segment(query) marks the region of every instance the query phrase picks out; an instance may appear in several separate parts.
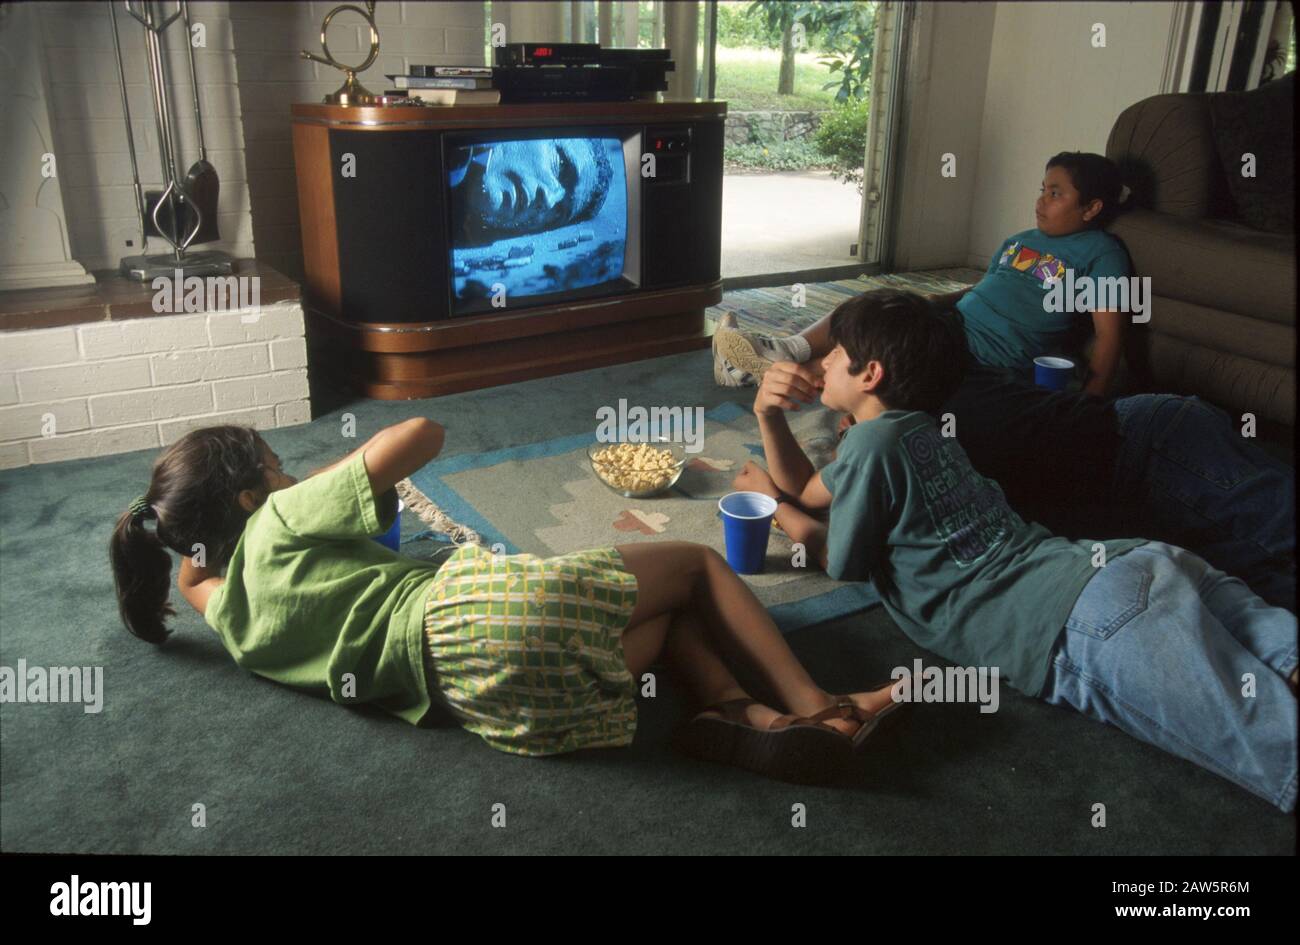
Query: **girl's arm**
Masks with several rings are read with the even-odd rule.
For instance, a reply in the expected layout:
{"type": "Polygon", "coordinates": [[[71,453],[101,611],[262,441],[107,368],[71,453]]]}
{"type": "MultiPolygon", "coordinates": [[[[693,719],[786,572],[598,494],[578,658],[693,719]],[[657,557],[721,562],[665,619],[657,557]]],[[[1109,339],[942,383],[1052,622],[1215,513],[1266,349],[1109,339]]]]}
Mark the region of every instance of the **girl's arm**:
{"type": "Polygon", "coordinates": [[[412,475],[440,453],[445,437],[445,429],[428,418],[414,418],[382,431],[368,447],[364,447],[365,457],[363,462],[374,494],[380,496],[393,489],[396,483],[412,475]]]}
{"type": "Polygon", "coordinates": [[[208,599],[215,588],[221,585],[225,579],[217,574],[216,570],[194,564],[194,555],[186,555],[181,558],[180,570],[177,580],[178,589],[187,602],[201,615],[205,615],[208,599]]]}
{"type": "Polygon", "coordinates": [[[1084,392],[1099,397],[1107,397],[1120,357],[1124,313],[1112,311],[1099,311],[1092,314],[1096,339],[1091,358],[1089,377],[1084,386],[1084,392]]]}
{"type": "Polygon", "coordinates": [[[363,463],[373,494],[383,495],[442,451],[442,443],[447,431],[427,417],[414,417],[383,430],[360,450],[365,453],[363,463]]]}
{"type": "Polygon", "coordinates": [[[428,438],[435,438],[436,445],[432,453],[418,465],[381,488],[374,482],[373,458],[366,461],[367,470],[370,474],[370,483],[374,488],[374,494],[381,495],[432,459],[442,450],[442,441],[447,431],[427,417],[413,417],[392,426],[386,426],[342,459],[308,473],[308,478],[345,465],[371,448],[383,445],[382,456],[389,456],[395,445],[400,447],[419,446],[421,442],[430,442],[428,438]]]}
{"type": "Polygon", "coordinates": [[[310,478],[345,464],[374,444],[379,437],[389,428],[385,428],[374,435],[364,444],[341,459],[312,471],[304,478],[310,478]]]}

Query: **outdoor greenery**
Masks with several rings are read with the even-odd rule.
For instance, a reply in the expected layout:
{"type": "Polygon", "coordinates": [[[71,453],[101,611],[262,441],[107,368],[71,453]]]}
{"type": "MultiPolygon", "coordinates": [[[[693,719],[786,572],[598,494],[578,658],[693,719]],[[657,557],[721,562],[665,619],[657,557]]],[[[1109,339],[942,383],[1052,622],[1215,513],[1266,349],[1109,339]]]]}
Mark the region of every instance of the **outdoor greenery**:
{"type": "Polygon", "coordinates": [[[777,94],[788,95],[793,93],[795,58],[800,51],[813,51],[821,54],[820,60],[829,73],[825,89],[836,88],[836,100],[863,96],[871,69],[877,4],[868,0],[847,0],[840,2],[797,0],[751,0],[747,3],[720,3],[718,7],[718,42],[722,48],[763,48],[779,50],[781,54],[777,85],[777,94]],[[796,38],[795,29],[803,32],[796,38]]]}
{"type": "Polygon", "coordinates": [[[748,168],[783,171],[799,171],[828,167],[830,163],[808,139],[804,138],[763,144],[730,145],[726,150],[726,161],[735,166],[748,168]]]}
{"type": "Polygon", "coordinates": [[[840,2],[808,2],[804,0],[741,0],[718,3],[717,97],[729,102],[729,111],[819,112],[824,129],[816,135],[789,141],[779,139],[779,121],[750,126],[768,138],[742,145],[728,144],[725,157],[729,165],[774,170],[831,169],[836,179],[857,184],[860,190],[869,100],[869,81],[874,45],[876,3],[863,0],[840,2]]]}
{"type": "Polygon", "coordinates": [[[853,98],[838,105],[829,113],[823,116],[813,139],[817,152],[827,159],[833,176],[842,182],[856,184],[858,192],[862,193],[863,166],[869,115],[869,100],[853,98]]]}
{"type": "Polygon", "coordinates": [[[834,96],[822,88],[826,80],[826,69],[817,62],[816,54],[810,52],[796,56],[794,90],[792,95],[778,95],[773,82],[779,56],[777,51],[759,48],[719,48],[717,52],[717,75],[716,98],[727,101],[729,112],[764,110],[799,111],[824,111],[834,104],[834,96]]]}
{"type": "Polygon", "coordinates": [[[779,49],[779,36],[773,40],[765,24],[759,19],[746,14],[745,8],[750,5],[751,0],[724,0],[717,4],[717,41],[719,47],[731,49],[751,47],[779,49]]]}
{"type": "Polygon", "coordinates": [[[804,22],[817,29],[825,38],[827,53],[820,61],[836,76],[824,88],[837,88],[836,101],[842,102],[850,98],[864,99],[867,95],[874,54],[876,3],[854,2],[830,5],[815,3],[803,4],[804,22]]]}

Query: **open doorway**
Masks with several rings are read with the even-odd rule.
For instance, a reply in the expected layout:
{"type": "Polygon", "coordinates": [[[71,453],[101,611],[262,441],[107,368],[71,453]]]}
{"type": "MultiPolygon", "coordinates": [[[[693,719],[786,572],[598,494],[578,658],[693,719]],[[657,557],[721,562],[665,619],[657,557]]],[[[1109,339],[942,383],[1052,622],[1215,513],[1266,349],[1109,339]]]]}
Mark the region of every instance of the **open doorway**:
{"type": "Polygon", "coordinates": [[[883,110],[882,77],[889,74],[877,56],[890,57],[892,49],[876,50],[882,18],[891,17],[890,4],[865,0],[808,3],[803,0],[711,0],[706,4],[713,50],[701,60],[714,71],[709,80],[713,98],[728,101],[724,182],[722,274],[728,286],[755,284],[772,277],[831,278],[856,273],[879,262],[880,239],[863,240],[866,144],[873,131],[878,139],[888,126],[873,127],[872,112],[883,110]]]}
{"type": "Polygon", "coordinates": [[[890,170],[898,123],[894,108],[910,16],[906,4],[884,0],[578,0],[557,7],[571,41],[597,41],[609,46],[672,48],[678,71],[670,79],[670,96],[722,100],[728,103],[724,157],[722,276],[727,288],[843,278],[877,271],[889,257],[890,170]]]}

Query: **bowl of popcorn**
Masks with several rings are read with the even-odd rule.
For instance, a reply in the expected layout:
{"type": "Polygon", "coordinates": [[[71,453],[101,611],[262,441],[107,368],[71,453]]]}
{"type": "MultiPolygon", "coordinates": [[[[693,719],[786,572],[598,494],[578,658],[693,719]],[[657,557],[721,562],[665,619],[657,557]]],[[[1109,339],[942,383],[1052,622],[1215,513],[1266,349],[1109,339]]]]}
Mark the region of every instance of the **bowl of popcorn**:
{"type": "Polygon", "coordinates": [[[678,481],[687,462],[684,446],[662,439],[646,443],[595,444],[587,448],[587,454],[596,475],[605,485],[622,496],[630,498],[646,498],[667,491],[678,481]]]}

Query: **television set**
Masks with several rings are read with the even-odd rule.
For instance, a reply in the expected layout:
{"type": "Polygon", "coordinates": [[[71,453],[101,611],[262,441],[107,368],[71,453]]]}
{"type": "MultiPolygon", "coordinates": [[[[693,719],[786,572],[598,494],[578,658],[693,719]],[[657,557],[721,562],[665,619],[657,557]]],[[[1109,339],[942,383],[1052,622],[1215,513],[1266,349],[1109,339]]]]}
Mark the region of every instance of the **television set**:
{"type": "Polygon", "coordinates": [[[451,315],[456,316],[492,308],[492,301],[539,302],[555,298],[581,298],[635,289],[639,283],[639,218],[635,175],[640,165],[637,133],[589,130],[565,138],[553,134],[449,137],[444,144],[448,178],[449,208],[448,246],[452,280],[451,315]]]}
{"type": "Polygon", "coordinates": [[[365,131],[331,130],[332,166],[353,166],[355,177],[336,175],[333,181],[342,307],[349,321],[393,323],[431,322],[675,287],[719,281],[722,159],[721,121],[656,125],[607,123],[373,134],[365,131]]]}
{"type": "Polygon", "coordinates": [[[712,101],[593,101],[434,107],[292,105],[304,273],[304,310],[311,369],[339,378],[363,395],[391,399],[423,397],[708,347],[712,334],[704,312],[723,296],[720,272],[725,103],[712,101]]]}

